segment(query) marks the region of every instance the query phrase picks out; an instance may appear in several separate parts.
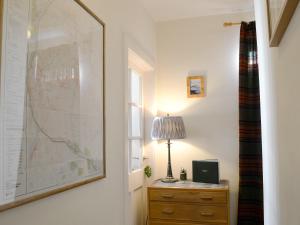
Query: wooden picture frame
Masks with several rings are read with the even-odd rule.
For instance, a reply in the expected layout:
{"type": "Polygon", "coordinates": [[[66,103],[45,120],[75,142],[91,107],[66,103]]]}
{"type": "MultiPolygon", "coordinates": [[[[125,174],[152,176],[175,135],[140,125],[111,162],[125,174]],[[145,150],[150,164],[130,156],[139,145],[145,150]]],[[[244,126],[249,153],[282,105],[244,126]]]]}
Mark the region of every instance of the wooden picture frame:
{"type": "Polygon", "coordinates": [[[267,0],[268,15],[269,29],[270,47],[277,47],[279,46],[281,41],[297,7],[299,2],[299,0],[267,0]]]}
{"type": "Polygon", "coordinates": [[[205,90],[205,77],[203,76],[188,76],[187,79],[187,97],[190,98],[198,98],[203,97],[206,95],[205,90]]]}
{"type": "MultiPolygon", "coordinates": [[[[44,175],[38,167],[28,173],[28,156],[27,149],[24,158],[26,162],[26,170],[22,170],[21,165],[21,161],[24,145],[32,151],[32,146],[27,144],[27,140],[23,141],[27,129],[27,121],[22,129],[22,135],[19,147],[16,161],[17,167],[13,166],[10,168],[15,168],[10,175],[5,175],[2,169],[0,176],[0,187],[5,187],[10,184],[10,189],[11,198],[6,198],[8,191],[0,188],[0,212],[13,208],[74,188],[102,179],[106,177],[105,128],[105,34],[106,30],[105,23],[98,17],[86,6],[79,0],[64,0],[64,2],[57,1],[65,7],[69,5],[73,9],[72,13],[76,13],[79,15],[77,20],[73,17],[68,17],[68,21],[71,26],[68,31],[72,35],[70,39],[59,37],[52,41],[53,35],[62,35],[61,30],[53,33],[49,36],[50,40],[49,46],[42,43],[44,49],[37,48],[30,52],[30,41],[32,33],[24,27],[28,24],[29,20],[24,22],[18,15],[11,14],[13,11],[26,14],[25,8],[20,7],[22,4],[20,0],[0,0],[0,86],[0,99],[5,98],[3,94],[5,90],[7,72],[10,78],[13,74],[5,69],[12,66],[9,58],[10,54],[14,55],[14,63],[13,67],[17,68],[19,63],[18,59],[23,59],[19,67],[24,69],[17,72],[26,78],[21,78],[25,80],[24,84],[26,92],[24,96],[25,109],[30,111],[23,114],[23,120],[28,121],[28,117],[31,117],[31,123],[35,123],[35,130],[42,129],[38,132],[43,133],[45,129],[37,126],[37,122],[33,120],[33,115],[27,116],[29,114],[33,114],[28,108],[27,102],[31,101],[27,90],[33,86],[28,87],[28,76],[32,76],[29,68],[32,64],[26,58],[31,59],[33,54],[39,54],[40,58],[47,62],[49,57],[54,57],[65,61],[63,62],[65,67],[60,69],[66,73],[54,71],[49,79],[49,73],[40,75],[43,82],[61,82],[63,89],[68,88],[72,89],[75,83],[81,87],[81,77],[84,73],[85,82],[86,87],[93,88],[94,98],[89,104],[88,109],[82,108],[86,106],[84,101],[89,93],[89,89],[83,94],[79,91],[79,96],[82,106],[77,107],[78,103],[72,103],[72,108],[77,114],[72,111],[69,111],[76,116],[65,123],[74,123],[74,126],[84,130],[76,133],[76,129],[70,129],[69,125],[64,128],[70,133],[68,137],[76,137],[76,141],[72,139],[47,137],[46,134],[42,134],[49,142],[53,139],[56,143],[60,143],[64,142],[64,146],[58,149],[66,151],[60,156],[61,167],[57,168],[58,163],[56,160],[47,170],[51,169],[49,174],[56,174],[51,178],[55,178],[51,184],[56,184],[52,186],[45,180],[50,179],[43,177],[43,181],[38,181],[30,191],[27,178],[36,174],[44,175]],[[23,26],[22,30],[18,35],[14,35],[19,41],[13,40],[15,44],[12,45],[6,41],[11,39],[6,37],[9,35],[6,29],[10,26],[10,22],[14,24],[19,22],[22,26],[17,26],[16,30],[23,26]],[[95,124],[90,134],[95,136],[86,135],[80,136],[89,128],[90,124],[95,124]],[[26,43],[28,47],[24,52],[25,46],[22,47],[22,55],[16,46],[19,46],[19,42],[26,43]],[[23,178],[21,174],[26,174],[26,181],[21,191],[18,190],[23,178]],[[87,58],[95,58],[94,62],[97,66],[91,68],[87,58]],[[78,40],[78,45],[72,49],[73,41],[70,45],[72,39],[78,40]],[[80,18],[83,18],[87,27],[81,27],[81,23],[80,18]],[[81,62],[88,69],[83,72],[80,66],[81,62]],[[18,8],[11,10],[10,14],[5,10],[9,10],[9,5],[18,8]],[[75,27],[81,33],[73,36],[75,27]],[[43,189],[38,189],[39,182],[43,182],[43,189]],[[8,183],[4,178],[10,178],[15,176],[14,180],[10,179],[8,183]],[[91,110],[91,114],[87,115],[87,109],[91,110]],[[88,143],[91,138],[93,138],[93,144],[88,143]],[[67,168],[73,171],[62,171],[67,168]],[[10,15],[14,23],[9,20],[10,15]],[[93,107],[95,102],[97,102],[97,106],[93,107]],[[85,57],[83,63],[81,57],[85,57]],[[73,84],[67,86],[68,82],[73,84]],[[93,48],[95,50],[86,51],[93,48]],[[72,79],[77,81],[67,81],[72,79]],[[61,56],[56,54],[60,52],[61,56]],[[51,168],[55,169],[52,172],[51,168]]],[[[2,122],[6,120],[1,104],[0,107],[1,128],[3,128],[2,122]]],[[[65,14],[59,6],[56,11],[54,8],[51,12],[58,11],[60,16],[64,15],[69,16],[69,11],[65,14]]],[[[4,144],[0,148],[0,156],[4,156],[9,151],[4,148],[4,144]]],[[[4,157],[0,159],[0,165],[4,167],[4,163],[9,164],[4,157]]],[[[29,132],[29,139],[39,138],[29,132]]],[[[70,92],[68,92],[65,99],[70,100],[70,92]]],[[[53,27],[46,32],[55,31],[56,27],[53,27]]],[[[53,61],[59,63],[53,65],[61,66],[59,60],[53,61]]],[[[48,64],[42,64],[43,68],[45,67],[49,68],[48,64]]],[[[17,93],[22,92],[17,86],[17,93]]],[[[35,93],[35,98],[38,98],[39,94],[35,93]]],[[[57,145],[53,145],[52,147],[53,151],[57,145]]],[[[43,161],[37,165],[44,165],[43,161]]],[[[78,93],[77,86],[74,87],[78,93]]],[[[54,24],[61,24],[55,21],[54,24]]],[[[63,111],[65,114],[70,112],[63,111]]],[[[51,122],[49,118],[48,125],[51,122]]],[[[49,18],[57,18],[49,16],[49,18]]],[[[12,28],[9,32],[13,32],[12,28]]],[[[48,26],[48,21],[45,26],[48,26]]],[[[13,87],[10,84],[9,88],[13,87]]],[[[43,143],[43,141],[38,142],[43,143]]]]}

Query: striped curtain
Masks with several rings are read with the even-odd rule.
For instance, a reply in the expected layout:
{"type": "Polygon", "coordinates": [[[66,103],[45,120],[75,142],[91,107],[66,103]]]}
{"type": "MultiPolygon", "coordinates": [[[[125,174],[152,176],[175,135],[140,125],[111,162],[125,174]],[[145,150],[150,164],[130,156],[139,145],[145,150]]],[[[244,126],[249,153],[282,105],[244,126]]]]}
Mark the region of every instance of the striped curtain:
{"type": "Polygon", "coordinates": [[[240,53],[239,76],[239,139],[240,143],[239,164],[240,171],[238,213],[238,225],[264,225],[263,202],[263,184],[262,161],[261,125],[260,106],[259,73],[257,58],[256,26],[254,22],[247,23],[243,22],[241,25],[240,38],[240,53]]]}

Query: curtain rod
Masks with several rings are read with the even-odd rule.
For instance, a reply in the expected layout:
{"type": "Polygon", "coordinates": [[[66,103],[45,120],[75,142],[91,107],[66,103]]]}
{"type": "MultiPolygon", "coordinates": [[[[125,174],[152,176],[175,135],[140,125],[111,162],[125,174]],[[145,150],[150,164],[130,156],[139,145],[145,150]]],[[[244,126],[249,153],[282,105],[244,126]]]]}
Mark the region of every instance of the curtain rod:
{"type": "Polygon", "coordinates": [[[228,27],[236,25],[241,25],[241,22],[237,23],[238,22],[224,22],[223,26],[226,27],[228,27]]]}

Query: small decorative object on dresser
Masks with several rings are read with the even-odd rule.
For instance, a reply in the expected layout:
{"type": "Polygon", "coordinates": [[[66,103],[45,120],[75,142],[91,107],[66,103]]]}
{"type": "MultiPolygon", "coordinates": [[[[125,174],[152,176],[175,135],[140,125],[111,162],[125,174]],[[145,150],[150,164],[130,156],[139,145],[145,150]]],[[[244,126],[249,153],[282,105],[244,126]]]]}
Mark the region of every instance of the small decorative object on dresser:
{"type": "Polygon", "coordinates": [[[186,169],[182,168],[181,167],[180,176],[180,180],[184,181],[187,180],[187,174],[186,169]]]}
{"type": "Polygon", "coordinates": [[[189,181],[182,181],[175,183],[163,183],[159,181],[154,182],[148,189],[148,203],[149,225],[225,225],[229,225],[229,188],[228,181],[223,180],[218,184],[210,184],[196,183],[189,181]]]}

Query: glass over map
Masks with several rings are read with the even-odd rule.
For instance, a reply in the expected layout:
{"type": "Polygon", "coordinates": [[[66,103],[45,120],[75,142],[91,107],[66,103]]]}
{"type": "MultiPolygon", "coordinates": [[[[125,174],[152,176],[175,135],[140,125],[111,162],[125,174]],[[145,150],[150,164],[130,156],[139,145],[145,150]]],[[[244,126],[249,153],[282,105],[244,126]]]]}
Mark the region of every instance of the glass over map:
{"type": "Polygon", "coordinates": [[[5,0],[3,9],[4,15],[3,41],[1,66],[0,137],[0,209],[8,203],[16,202],[56,190],[60,190],[105,176],[104,141],[104,117],[103,89],[104,25],[90,14],[74,0],[5,0]]]}

